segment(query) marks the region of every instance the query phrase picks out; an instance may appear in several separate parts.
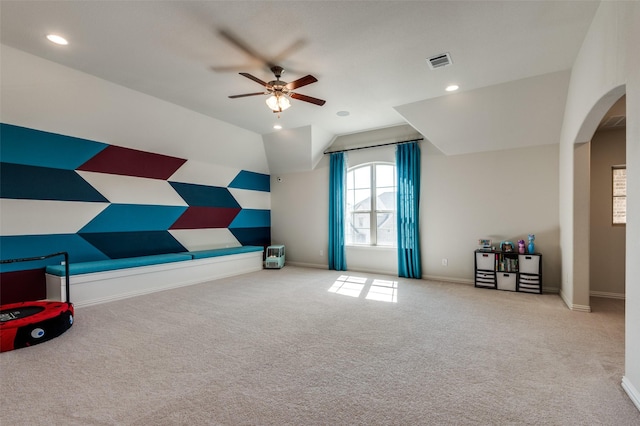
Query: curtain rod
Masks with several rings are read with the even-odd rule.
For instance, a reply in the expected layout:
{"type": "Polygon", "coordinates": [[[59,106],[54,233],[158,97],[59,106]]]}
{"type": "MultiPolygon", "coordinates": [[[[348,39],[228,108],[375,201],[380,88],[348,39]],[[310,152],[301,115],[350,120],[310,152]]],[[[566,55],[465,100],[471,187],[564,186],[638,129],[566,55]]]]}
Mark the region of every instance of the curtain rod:
{"type": "Polygon", "coordinates": [[[340,150],[332,151],[325,151],[324,154],[328,154],[335,153],[344,152],[356,150],[373,148],[385,146],[394,145],[405,143],[420,141],[424,140],[424,138],[417,138],[415,139],[407,140],[403,141],[386,143],[377,145],[373,145],[360,147],[350,148],[340,150]]]}

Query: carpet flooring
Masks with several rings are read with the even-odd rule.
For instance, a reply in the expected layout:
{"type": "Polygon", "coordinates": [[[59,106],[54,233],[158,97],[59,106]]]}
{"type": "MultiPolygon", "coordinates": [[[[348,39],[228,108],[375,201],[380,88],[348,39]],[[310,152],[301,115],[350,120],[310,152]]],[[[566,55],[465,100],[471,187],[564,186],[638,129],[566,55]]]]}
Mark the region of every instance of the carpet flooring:
{"type": "Polygon", "coordinates": [[[0,354],[0,425],[633,425],[640,425],[640,414],[620,386],[624,369],[624,301],[594,298],[592,313],[571,312],[556,294],[536,295],[480,289],[471,286],[359,273],[330,271],[287,266],[280,270],[267,270],[94,306],[77,308],[74,326],[59,338],[39,345],[0,354]]]}

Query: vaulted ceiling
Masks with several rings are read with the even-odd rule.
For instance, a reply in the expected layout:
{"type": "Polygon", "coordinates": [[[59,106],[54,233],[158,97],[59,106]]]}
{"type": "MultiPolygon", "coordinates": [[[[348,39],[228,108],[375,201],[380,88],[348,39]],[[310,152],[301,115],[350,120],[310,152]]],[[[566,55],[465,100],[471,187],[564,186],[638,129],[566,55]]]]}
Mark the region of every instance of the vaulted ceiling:
{"type": "Polygon", "coordinates": [[[558,142],[571,67],[600,2],[591,1],[151,1],[2,1],[0,5],[1,43],[170,102],[263,135],[271,170],[281,172],[312,168],[335,137],[408,123],[442,154],[450,155],[558,142]],[[262,91],[264,87],[237,73],[246,72],[266,82],[273,79],[266,63],[274,62],[286,69],[282,79],[289,82],[311,73],[319,80],[295,91],[327,101],[323,107],[293,99],[291,108],[277,116],[266,107],[264,95],[232,99],[227,96],[262,91]],[[431,70],[427,58],[449,52],[452,64],[431,70]],[[69,46],[54,46],[43,37],[52,31],[69,39],[69,46]],[[448,93],[444,88],[450,84],[460,85],[459,91],[448,93]],[[276,121],[283,126],[282,132],[272,129],[276,121]]]}

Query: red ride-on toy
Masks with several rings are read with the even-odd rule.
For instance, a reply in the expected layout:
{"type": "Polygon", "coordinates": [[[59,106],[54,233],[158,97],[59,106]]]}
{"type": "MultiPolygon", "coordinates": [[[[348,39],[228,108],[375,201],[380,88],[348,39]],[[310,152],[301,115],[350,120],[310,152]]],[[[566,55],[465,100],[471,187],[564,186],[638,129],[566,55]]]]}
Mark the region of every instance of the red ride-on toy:
{"type": "Polygon", "coordinates": [[[0,306],[0,353],[45,342],[61,335],[72,326],[74,319],[74,310],[73,305],[70,301],[69,288],[69,276],[68,253],[60,252],[44,256],[20,259],[1,260],[2,264],[9,263],[42,260],[56,256],[64,255],[66,283],[66,302],[45,300],[14,303],[0,306]]]}

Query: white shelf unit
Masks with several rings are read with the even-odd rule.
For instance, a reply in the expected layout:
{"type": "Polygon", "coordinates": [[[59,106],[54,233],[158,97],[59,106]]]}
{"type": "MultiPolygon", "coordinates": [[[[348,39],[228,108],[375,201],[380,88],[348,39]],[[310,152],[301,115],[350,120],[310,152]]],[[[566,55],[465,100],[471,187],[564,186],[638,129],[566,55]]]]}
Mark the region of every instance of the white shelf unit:
{"type": "Polygon", "coordinates": [[[475,287],[542,294],[542,254],[538,253],[521,254],[516,252],[508,252],[475,250],[474,265],[475,277],[474,281],[475,287]]]}

